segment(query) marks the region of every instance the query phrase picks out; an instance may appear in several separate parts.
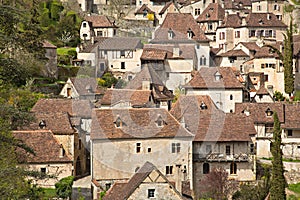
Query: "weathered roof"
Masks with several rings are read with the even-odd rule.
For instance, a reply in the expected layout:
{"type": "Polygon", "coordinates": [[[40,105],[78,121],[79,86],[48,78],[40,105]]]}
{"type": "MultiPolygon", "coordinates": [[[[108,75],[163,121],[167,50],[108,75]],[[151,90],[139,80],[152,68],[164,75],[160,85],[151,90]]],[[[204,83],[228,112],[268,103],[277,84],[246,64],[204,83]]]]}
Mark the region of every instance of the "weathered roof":
{"type": "Polygon", "coordinates": [[[234,56],[241,57],[248,57],[250,56],[246,54],[243,50],[239,49],[237,50],[230,50],[226,52],[219,55],[219,56],[226,57],[230,57],[234,56]]]}
{"type": "Polygon", "coordinates": [[[167,51],[161,49],[149,48],[145,48],[144,47],[143,52],[141,56],[141,60],[165,60],[167,56],[167,51]]]}
{"type": "Polygon", "coordinates": [[[85,17],[85,21],[87,21],[91,23],[94,28],[97,27],[109,27],[113,28],[116,27],[108,18],[107,16],[99,15],[93,15],[85,17]]]}
{"type": "Polygon", "coordinates": [[[147,49],[156,49],[154,50],[158,52],[156,53],[163,52],[163,50],[166,54],[166,58],[169,59],[194,59],[196,53],[194,44],[146,44],[144,47],[147,49]],[[175,48],[179,48],[179,55],[175,55],[174,57],[173,50],[175,48]]]}
{"type": "Polygon", "coordinates": [[[226,16],[225,17],[221,25],[219,26],[220,28],[225,27],[232,28],[236,28],[241,26],[241,22],[242,22],[240,17],[236,14],[229,14],[226,16]]]}
{"type": "Polygon", "coordinates": [[[270,95],[270,94],[266,88],[262,85],[261,86],[256,93],[258,95],[270,95]]]}
{"type": "Polygon", "coordinates": [[[99,44],[98,48],[101,50],[132,50],[141,49],[143,48],[143,44],[142,44],[140,39],[139,38],[129,37],[111,37],[113,38],[108,38],[101,43],[99,44]]]}
{"type": "MultiPolygon", "coordinates": [[[[263,46],[255,53],[254,58],[279,58],[278,54],[269,47],[267,46],[263,46]]],[[[280,49],[280,46],[283,46],[283,42],[279,41],[275,42],[277,43],[270,45],[277,49],[280,49]]]]}
{"type": "Polygon", "coordinates": [[[98,87],[98,83],[96,78],[91,78],[89,77],[87,78],[71,77],[70,80],[74,86],[76,90],[80,96],[87,95],[100,94],[101,92],[100,88],[98,87]]]}
{"type": "Polygon", "coordinates": [[[248,49],[252,51],[257,51],[261,48],[255,43],[257,42],[240,42],[240,44],[241,44],[247,48],[248,49]]]}
{"type": "Polygon", "coordinates": [[[135,12],[135,16],[137,14],[144,14],[145,12],[150,14],[154,14],[155,12],[150,9],[146,4],[144,4],[135,12]]]}
{"type": "Polygon", "coordinates": [[[248,5],[248,7],[252,6],[251,0],[224,0],[224,8],[227,9],[231,9],[244,10],[248,10],[246,9],[244,8],[247,7],[248,5]]]}
{"type": "Polygon", "coordinates": [[[227,141],[249,141],[250,139],[249,134],[256,134],[253,123],[252,119],[244,116],[240,114],[225,114],[222,110],[217,109],[215,105],[209,96],[200,96],[189,95],[185,96],[181,96],[177,102],[174,105],[171,111],[171,115],[172,113],[178,121],[184,121],[188,130],[190,130],[195,136],[193,141],[216,141],[220,142],[227,141]],[[207,109],[201,109],[201,104],[204,103],[207,107],[207,109]]]}
{"type": "Polygon", "coordinates": [[[219,5],[221,4],[215,3],[210,3],[205,9],[196,19],[197,22],[199,22],[216,21],[223,20],[225,15],[225,10],[219,5]]]}
{"type": "Polygon", "coordinates": [[[185,137],[193,137],[187,130],[183,128],[180,124],[173,116],[169,114],[167,110],[162,108],[132,108],[128,109],[94,109],[93,111],[91,133],[91,140],[100,139],[115,139],[146,138],[162,138],[185,137]],[[117,120],[122,120],[122,126],[117,128],[115,124],[117,120]],[[161,120],[163,125],[158,127],[157,120],[161,120]]]}
{"type": "Polygon", "coordinates": [[[250,115],[249,115],[253,120],[254,123],[273,123],[273,117],[271,116],[267,116],[266,113],[267,109],[269,109],[273,112],[276,111],[278,115],[279,120],[282,124],[284,121],[284,108],[283,103],[273,102],[275,103],[236,103],[235,106],[235,112],[238,113],[244,113],[244,115],[247,111],[250,112],[250,115]]]}
{"type": "Polygon", "coordinates": [[[189,88],[199,88],[206,89],[213,88],[238,89],[243,89],[244,87],[239,81],[236,77],[231,67],[214,67],[206,68],[204,67],[199,70],[189,82],[185,85],[182,87],[189,88]],[[218,73],[219,75],[217,76],[221,76],[221,80],[216,80],[216,77],[218,73]]]}
{"type": "Polygon", "coordinates": [[[164,7],[163,7],[159,13],[159,15],[160,15],[164,14],[166,10],[167,10],[170,5],[175,4],[171,1],[170,1],[166,3],[164,7]]]}
{"type": "Polygon", "coordinates": [[[89,42],[88,42],[84,44],[83,43],[82,50],[81,48],[79,53],[96,53],[98,49],[97,48],[99,44],[103,42],[103,41],[107,39],[107,37],[94,37],[94,41],[93,43],[89,42]]]}
{"type": "Polygon", "coordinates": [[[294,104],[285,104],[285,120],[284,124],[281,125],[282,128],[289,129],[300,129],[300,120],[299,116],[300,112],[300,104],[298,103],[294,104]]]}
{"type": "Polygon", "coordinates": [[[57,47],[49,42],[50,41],[45,40],[43,43],[43,47],[45,48],[49,48],[56,49],[57,47]]]}
{"type": "Polygon", "coordinates": [[[282,21],[277,18],[275,14],[271,13],[253,13],[251,12],[246,18],[247,27],[276,27],[285,28],[288,26],[282,22],[282,21]]]}
{"type": "Polygon", "coordinates": [[[209,41],[209,40],[199,26],[196,21],[190,13],[168,13],[165,18],[164,22],[162,24],[155,32],[155,38],[150,42],[160,41],[164,41],[166,40],[171,41],[171,40],[168,39],[168,33],[171,29],[172,32],[173,30],[174,36],[172,39],[172,41],[188,40],[188,31],[191,31],[193,34],[192,40],[201,41],[209,41]]]}
{"type": "Polygon", "coordinates": [[[179,197],[182,197],[178,191],[175,188],[161,172],[151,163],[147,161],[130,179],[127,183],[117,183],[113,185],[111,189],[107,192],[103,199],[104,200],[128,199],[130,196],[139,186],[153,171],[155,171],[164,179],[165,183],[169,184],[169,187],[166,187],[173,190],[179,197]]]}
{"type": "Polygon", "coordinates": [[[56,113],[68,113],[72,116],[91,117],[91,111],[94,106],[91,104],[89,100],[84,100],[64,99],[39,99],[35,105],[33,107],[31,111],[35,113],[51,113],[49,112],[56,113]]]}
{"type": "Polygon", "coordinates": [[[64,154],[61,158],[60,155],[60,149],[61,145],[58,141],[54,136],[52,132],[48,130],[37,130],[33,131],[13,131],[13,135],[16,139],[20,140],[34,151],[35,155],[27,153],[22,149],[17,149],[18,155],[18,161],[21,163],[57,163],[72,162],[72,161],[67,154],[64,154]]]}
{"type": "Polygon", "coordinates": [[[144,105],[148,103],[149,102],[149,98],[151,95],[151,91],[149,90],[141,90],[123,89],[107,89],[104,95],[101,100],[101,105],[113,105],[119,102],[130,102],[130,103],[132,106],[137,105],[144,105]]]}

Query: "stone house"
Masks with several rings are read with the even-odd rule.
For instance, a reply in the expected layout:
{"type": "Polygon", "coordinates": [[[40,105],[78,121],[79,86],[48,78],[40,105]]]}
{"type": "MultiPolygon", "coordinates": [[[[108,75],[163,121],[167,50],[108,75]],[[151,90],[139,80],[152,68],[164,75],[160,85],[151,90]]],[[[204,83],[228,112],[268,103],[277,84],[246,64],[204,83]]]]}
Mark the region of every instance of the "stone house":
{"type": "Polygon", "coordinates": [[[134,13],[136,21],[137,20],[149,20],[153,19],[154,21],[155,12],[150,9],[146,4],[144,4],[134,13]]]}
{"type": "Polygon", "coordinates": [[[130,179],[143,165],[147,161],[152,163],[172,182],[178,180],[191,182],[192,178],[191,157],[191,143],[193,136],[189,131],[182,127],[178,121],[174,117],[170,115],[166,109],[158,108],[133,108],[129,109],[105,109],[93,110],[93,116],[91,136],[91,174],[94,185],[98,185],[98,190],[102,190],[112,185],[117,181],[130,179]]]}
{"type": "Polygon", "coordinates": [[[163,8],[159,11],[156,17],[158,20],[160,25],[161,24],[162,24],[165,18],[168,13],[179,13],[179,9],[178,6],[176,6],[175,2],[174,2],[171,1],[167,2],[163,8]]]}
{"type": "Polygon", "coordinates": [[[105,197],[104,195],[103,200],[128,199],[149,199],[153,198],[158,199],[164,199],[181,200],[185,199],[181,193],[182,190],[177,190],[174,185],[174,183],[170,182],[167,177],[150,162],[146,162],[129,180],[128,182],[117,182],[113,184],[111,188],[107,191],[105,197]]]}
{"type": "Polygon", "coordinates": [[[73,160],[65,149],[54,135],[53,131],[47,130],[29,130],[27,131],[13,131],[13,135],[16,139],[21,141],[30,148],[34,151],[35,155],[29,153],[22,149],[17,149],[17,156],[19,165],[30,171],[40,172],[41,176],[37,177],[33,177],[29,176],[27,178],[32,181],[40,187],[53,188],[55,187],[55,183],[57,182],[62,178],[73,175],[73,160]]]}
{"type": "Polygon", "coordinates": [[[48,60],[45,66],[42,70],[42,74],[47,77],[54,78],[58,78],[57,58],[57,47],[49,42],[48,41],[44,41],[43,44],[43,48],[44,48],[46,52],[45,51],[45,56],[48,60]]]}
{"type": "Polygon", "coordinates": [[[178,7],[180,8],[180,12],[183,13],[190,13],[193,17],[195,19],[207,8],[210,3],[216,3],[216,1],[215,0],[201,1],[202,0],[188,1],[181,0],[179,1],[178,2],[178,7]]]}
{"type": "Polygon", "coordinates": [[[270,94],[268,90],[263,86],[265,85],[261,85],[259,89],[256,92],[252,100],[252,102],[263,103],[270,103],[274,102],[273,95],[274,94],[270,94]]]}
{"type": "Polygon", "coordinates": [[[195,199],[199,199],[200,189],[200,180],[214,168],[220,167],[225,169],[229,176],[229,178],[239,181],[255,181],[256,177],[255,173],[254,154],[254,146],[251,140],[251,135],[255,135],[256,132],[251,118],[241,114],[229,113],[225,113],[218,109],[210,97],[206,95],[187,95],[180,97],[171,110],[171,114],[186,127],[189,131],[195,135],[193,142],[193,187],[195,195],[195,199]]]}
{"type": "Polygon", "coordinates": [[[284,7],[289,4],[288,3],[287,1],[281,0],[274,1],[266,0],[261,1],[257,0],[253,0],[252,3],[252,12],[255,13],[273,13],[276,17],[279,20],[283,20],[287,25],[287,21],[285,21],[284,12],[284,7]]]}
{"type": "Polygon", "coordinates": [[[243,69],[242,67],[244,62],[248,60],[249,60],[250,56],[240,49],[235,50],[235,49],[224,52],[218,55],[214,58],[216,66],[229,67],[236,67],[240,71],[241,67],[243,69]]]}
{"type": "Polygon", "coordinates": [[[233,71],[231,67],[214,67],[210,68],[201,68],[194,76],[190,82],[183,86],[187,95],[208,95],[214,102],[218,108],[222,110],[226,113],[233,112],[235,111],[235,103],[242,103],[244,99],[244,95],[246,98],[246,92],[244,91],[244,87],[239,81],[233,71]]]}
{"type": "Polygon", "coordinates": [[[94,36],[95,37],[113,37],[116,35],[117,27],[114,23],[115,22],[111,22],[107,16],[97,15],[91,15],[86,17],[84,17],[86,18],[82,21],[80,29],[80,36],[81,40],[92,40],[94,36]]]}
{"type": "Polygon", "coordinates": [[[280,103],[236,103],[236,107],[235,112],[239,114],[242,113],[248,117],[252,118],[255,128],[256,134],[252,135],[252,140],[255,145],[256,156],[259,158],[263,157],[268,158],[272,156],[270,150],[271,140],[273,136],[273,127],[274,125],[273,114],[276,110],[281,125],[285,123],[285,117],[284,104],[280,103]]]}

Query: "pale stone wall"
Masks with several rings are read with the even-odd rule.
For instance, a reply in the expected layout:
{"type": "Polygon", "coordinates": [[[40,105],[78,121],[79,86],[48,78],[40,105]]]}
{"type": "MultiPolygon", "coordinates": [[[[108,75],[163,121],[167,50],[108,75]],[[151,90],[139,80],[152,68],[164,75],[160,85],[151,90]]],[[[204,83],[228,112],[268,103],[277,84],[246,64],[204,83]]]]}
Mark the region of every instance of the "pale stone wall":
{"type": "Polygon", "coordinates": [[[80,32],[80,39],[82,40],[87,39],[85,40],[90,40],[91,38],[91,28],[88,22],[86,21],[85,21],[81,23],[80,32]],[[86,34],[86,37],[84,37],[84,34],[86,34]],[[84,27],[84,23],[85,25],[87,27],[84,27]]]}
{"type": "Polygon", "coordinates": [[[292,136],[287,136],[287,130],[283,130],[282,138],[283,148],[282,147],[283,155],[284,157],[296,159],[300,159],[300,130],[292,130],[292,136]]]}
{"type": "Polygon", "coordinates": [[[168,183],[142,183],[132,194],[128,199],[129,200],[136,200],[155,199],[174,200],[181,200],[182,198],[172,189],[168,183]],[[155,190],[154,195],[154,197],[150,198],[148,198],[148,189],[153,189],[155,190]]]}
{"type": "Polygon", "coordinates": [[[147,139],[137,139],[115,140],[93,140],[91,144],[92,149],[91,153],[92,157],[92,178],[99,180],[117,180],[129,178],[147,161],[153,163],[164,175],[166,172],[166,166],[173,166],[173,173],[167,177],[172,181],[176,180],[177,177],[174,173],[177,165],[185,166],[187,173],[186,179],[191,179],[191,174],[189,165],[191,161],[191,140],[192,138],[187,139],[179,138],[161,138],[157,139],[153,138],[147,139]],[[180,153],[172,153],[172,143],[180,143],[180,153]],[[141,149],[140,154],[136,152],[137,143],[141,143],[141,149]]]}
{"type": "Polygon", "coordinates": [[[96,54],[93,52],[89,52],[91,53],[78,53],[77,56],[78,59],[83,59],[85,61],[89,61],[91,62],[91,66],[96,66],[97,61],[96,58],[96,54]]]}
{"type": "Polygon", "coordinates": [[[61,179],[68,176],[72,176],[73,174],[73,167],[72,163],[54,163],[52,164],[36,164],[20,165],[22,166],[29,170],[40,172],[41,172],[41,168],[46,168],[46,174],[54,176],[54,178],[49,178],[41,179],[30,177],[28,177],[28,179],[33,180],[33,184],[36,184],[41,187],[50,188],[55,188],[55,183],[59,181],[61,179]]]}
{"type": "Polygon", "coordinates": [[[77,99],[79,98],[79,95],[76,90],[73,84],[70,80],[69,78],[66,83],[62,89],[60,93],[60,95],[66,98],[68,97],[68,98],[77,99]],[[69,97],[68,95],[68,89],[71,89],[71,94],[69,97]]]}
{"type": "Polygon", "coordinates": [[[74,152],[75,154],[74,145],[74,134],[66,135],[62,135],[54,134],[55,138],[59,141],[59,143],[63,145],[63,147],[67,154],[71,156],[71,159],[75,160],[74,155],[75,157],[74,152]]]}
{"type": "Polygon", "coordinates": [[[263,95],[261,99],[259,96],[260,95],[256,95],[254,99],[255,99],[256,102],[261,103],[272,103],[273,102],[273,98],[269,95],[263,95]]]}

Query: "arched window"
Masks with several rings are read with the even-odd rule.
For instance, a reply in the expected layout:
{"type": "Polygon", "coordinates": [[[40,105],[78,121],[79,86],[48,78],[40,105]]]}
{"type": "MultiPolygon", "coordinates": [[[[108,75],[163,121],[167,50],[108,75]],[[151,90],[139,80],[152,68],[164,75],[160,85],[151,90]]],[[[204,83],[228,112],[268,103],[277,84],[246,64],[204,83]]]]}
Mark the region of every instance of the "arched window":
{"type": "Polygon", "coordinates": [[[210,168],[209,163],[204,163],[203,166],[203,174],[208,174],[210,172],[210,168]]]}
{"type": "Polygon", "coordinates": [[[230,165],[230,174],[237,174],[237,164],[234,162],[233,161],[230,165]]]}

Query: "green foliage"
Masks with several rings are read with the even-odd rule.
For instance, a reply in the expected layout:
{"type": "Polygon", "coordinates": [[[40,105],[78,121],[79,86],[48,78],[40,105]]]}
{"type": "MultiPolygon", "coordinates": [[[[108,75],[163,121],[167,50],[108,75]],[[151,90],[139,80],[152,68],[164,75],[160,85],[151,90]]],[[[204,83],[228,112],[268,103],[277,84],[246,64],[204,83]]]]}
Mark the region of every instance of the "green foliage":
{"type": "Polygon", "coordinates": [[[77,55],[77,54],[76,50],[72,50],[74,49],[70,50],[66,53],[73,59],[76,59],[77,55]]]}
{"type": "Polygon", "coordinates": [[[106,191],[102,191],[101,193],[100,191],[100,195],[99,200],[102,200],[106,193],[106,191]]]}
{"type": "Polygon", "coordinates": [[[118,79],[114,77],[111,73],[108,72],[106,73],[101,77],[103,78],[99,78],[98,81],[98,85],[104,87],[110,88],[111,86],[116,84],[118,81],[118,79]]]}
{"type": "Polygon", "coordinates": [[[296,90],[295,95],[293,100],[296,101],[300,101],[300,90],[296,90]]]}
{"type": "Polygon", "coordinates": [[[272,174],[271,179],[270,196],[272,200],[284,200],[286,199],[286,195],[285,191],[286,183],[284,175],[284,169],[282,160],[281,139],[281,131],[280,124],[277,113],[275,112],[274,111],[273,117],[274,121],[274,125],[273,140],[271,143],[271,152],[273,157],[272,162],[272,174]]]}
{"type": "Polygon", "coordinates": [[[60,181],[55,184],[56,192],[57,195],[61,198],[66,198],[71,197],[72,191],[72,187],[74,179],[73,175],[68,177],[62,178],[60,181]]]}
{"type": "Polygon", "coordinates": [[[300,195],[300,183],[295,183],[297,184],[289,184],[288,189],[296,193],[299,193],[300,195]]]}
{"type": "Polygon", "coordinates": [[[51,19],[56,20],[54,21],[58,21],[60,18],[60,13],[63,11],[64,7],[63,7],[61,2],[55,1],[53,1],[50,5],[50,13],[51,19]]]}
{"type": "Polygon", "coordinates": [[[281,92],[277,91],[275,91],[274,96],[274,100],[277,101],[284,101],[285,99],[285,98],[281,92]]]}

